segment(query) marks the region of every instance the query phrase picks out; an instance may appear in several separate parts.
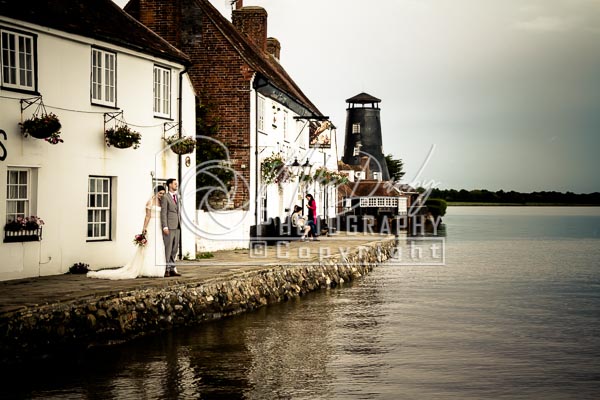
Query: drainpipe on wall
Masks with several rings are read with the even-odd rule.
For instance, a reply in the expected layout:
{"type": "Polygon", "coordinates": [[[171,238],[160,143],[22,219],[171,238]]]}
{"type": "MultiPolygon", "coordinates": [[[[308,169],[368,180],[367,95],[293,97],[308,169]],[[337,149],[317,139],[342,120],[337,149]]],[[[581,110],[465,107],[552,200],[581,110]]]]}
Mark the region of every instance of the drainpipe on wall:
{"type": "MultiPolygon", "coordinates": [[[[182,115],[183,93],[182,87],[183,75],[188,72],[187,66],[184,66],[184,68],[179,74],[178,100],[178,135],[180,139],[182,136],[182,115]]],[[[182,168],[181,161],[182,155],[177,155],[177,180],[180,185],[182,181],[182,168]]],[[[179,241],[178,246],[179,260],[182,260],[183,257],[182,252],[182,236],[180,230],[179,241]]]]}
{"type": "Polygon", "coordinates": [[[258,82],[259,78],[259,74],[255,73],[252,82],[252,87],[255,91],[255,103],[254,107],[255,113],[255,124],[254,122],[255,130],[255,189],[255,219],[256,233],[258,237],[259,215],[259,196],[260,173],[259,150],[259,142],[258,119],[258,89],[259,89],[268,85],[268,80],[261,78],[263,82],[258,82]]]}
{"type": "Polygon", "coordinates": [[[259,141],[258,139],[259,135],[258,128],[258,92],[255,87],[255,107],[254,105],[255,113],[255,124],[254,122],[255,130],[255,216],[256,236],[258,236],[258,225],[259,220],[258,216],[259,194],[259,171],[260,167],[259,158],[259,149],[258,145],[259,141]]]}

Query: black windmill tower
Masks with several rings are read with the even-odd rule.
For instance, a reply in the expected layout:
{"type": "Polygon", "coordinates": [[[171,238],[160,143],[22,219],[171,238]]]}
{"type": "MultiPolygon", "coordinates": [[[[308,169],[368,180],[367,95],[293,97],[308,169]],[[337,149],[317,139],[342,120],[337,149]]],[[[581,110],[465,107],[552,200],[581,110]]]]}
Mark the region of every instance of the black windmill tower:
{"type": "Polygon", "coordinates": [[[343,162],[352,166],[361,166],[361,157],[368,156],[370,159],[369,168],[370,172],[370,176],[366,176],[365,179],[380,179],[386,181],[390,179],[383,151],[379,104],[381,100],[368,94],[363,92],[346,100],[348,104],[345,134],[344,151],[343,162]]]}

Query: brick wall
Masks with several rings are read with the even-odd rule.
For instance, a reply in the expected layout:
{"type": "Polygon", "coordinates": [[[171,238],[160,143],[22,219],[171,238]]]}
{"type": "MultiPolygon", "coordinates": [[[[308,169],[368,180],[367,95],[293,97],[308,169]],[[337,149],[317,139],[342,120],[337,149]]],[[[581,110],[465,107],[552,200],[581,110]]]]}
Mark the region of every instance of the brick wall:
{"type": "Polygon", "coordinates": [[[140,21],[160,36],[172,44],[178,43],[179,38],[178,31],[172,28],[178,25],[180,18],[180,11],[178,7],[179,0],[168,1],[146,0],[138,0],[140,6],[134,11],[139,12],[139,16],[134,16],[140,21]]]}
{"type": "Polygon", "coordinates": [[[232,14],[232,23],[238,30],[248,36],[258,47],[264,51],[266,51],[267,41],[267,18],[268,16],[266,10],[260,7],[242,7],[244,8],[234,10],[232,14]]]}
{"type": "Polygon", "coordinates": [[[202,28],[202,40],[191,46],[186,46],[181,49],[192,58],[194,64],[189,73],[201,102],[209,107],[210,112],[215,113],[208,116],[215,119],[219,126],[219,139],[229,148],[233,168],[244,178],[248,185],[239,185],[238,191],[233,194],[234,206],[247,208],[249,197],[248,189],[250,181],[250,83],[253,73],[216,27],[209,21],[203,21],[202,28]],[[240,168],[243,163],[247,168],[240,168]]]}
{"type": "Polygon", "coordinates": [[[254,73],[217,28],[197,6],[195,0],[176,0],[172,1],[150,0],[140,0],[139,14],[134,17],[184,52],[190,57],[193,63],[188,72],[201,103],[208,106],[210,111],[209,119],[218,122],[219,128],[218,139],[228,147],[233,168],[246,183],[238,183],[238,189],[232,196],[234,207],[248,209],[250,184],[250,89],[251,79],[254,73]],[[246,165],[243,170],[240,165],[246,165]]]}

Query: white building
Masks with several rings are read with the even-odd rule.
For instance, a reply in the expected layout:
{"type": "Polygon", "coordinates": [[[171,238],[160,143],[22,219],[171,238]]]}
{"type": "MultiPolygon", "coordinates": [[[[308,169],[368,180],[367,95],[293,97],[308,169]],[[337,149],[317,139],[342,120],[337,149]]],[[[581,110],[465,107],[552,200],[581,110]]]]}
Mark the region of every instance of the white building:
{"type": "Polygon", "coordinates": [[[322,133],[330,138],[326,143],[322,141],[317,149],[310,146],[309,137],[326,118],[294,82],[280,62],[281,45],[277,39],[267,37],[267,11],[261,7],[252,6],[244,7],[243,1],[238,0],[230,21],[207,0],[130,0],[124,10],[190,56],[193,63],[190,74],[201,104],[206,105],[208,110],[207,122],[219,121],[217,132],[209,132],[210,139],[217,141],[227,150],[221,165],[209,155],[198,164],[198,174],[212,174],[221,166],[236,176],[231,182],[212,180],[201,198],[198,214],[197,244],[199,251],[208,251],[248,247],[254,228],[277,218],[283,221],[295,204],[302,205],[305,192],[314,194],[318,208],[317,213],[321,218],[335,216],[335,188],[314,183],[307,186],[299,186],[295,179],[280,184],[264,182],[261,178],[264,160],[277,154],[289,166],[296,160],[303,165],[308,160],[314,170],[326,164],[329,170],[337,171],[337,147],[334,129],[328,128],[322,133]],[[219,201],[213,202],[215,192],[219,201]]]}
{"type": "MultiPolygon", "coordinates": [[[[1,70],[0,76],[0,219],[6,223],[17,217],[39,216],[44,222],[41,240],[6,242],[6,234],[0,245],[0,280],[4,280],[65,273],[76,262],[88,263],[94,269],[119,266],[127,262],[135,250],[132,239],[142,228],[146,203],[156,183],[171,178],[182,178],[195,170],[195,155],[179,156],[166,148],[163,138],[175,134],[195,136],[195,94],[186,72],[188,57],[130,17],[110,0],[74,0],[61,2],[61,7],[38,1],[25,5],[21,1],[9,0],[4,2],[0,11],[1,70]],[[54,145],[22,134],[19,123],[43,112],[42,102],[46,111],[57,115],[62,126],[59,136],[65,141],[54,145]],[[119,149],[105,144],[104,130],[124,123],[142,135],[140,148],[119,149]]],[[[193,179],[181,186],[186,225],[195,221],[195,183],[193,179]]],[[[195,255],[195,236],[184,228],[182,232],[182,253],[195,255]]]]}
{"type": "MultiPolygon", "coordinates": [[[[313,194],[317,205],[317,213],[320,218],[335,217],[337,193],[335,185],[326,185],[321,182],[315,181],[304,183],[300,180],[300,174],[307,173],[313,177],[316,170],[323,167],[331,171],[337,171],[337,146],[335,129],[331,125],[323,131],[322,135],[327,137],[327,142],[319,144],[311,142],[311,133],[324,123],[330,125],[323,116],[310,114],[310,110],[299,107],[289,107],[291,101],[279,102],[260,93],[262,89],[257,89],[257,131],[258,136],[257,143],[259,164],[258,171],[260,171],[264,160],[278,153],[293,176],[284,183],[266,183],[258,179],[258,223],[263,223],[272,218],[279,217],[283,220],[292,212],[294,205],[306,206],[304,199],[307,193],[313,194]],[[300,166],[292,167],[295,163],[300,166]]],[[[305,206],[302,213],[308,213],[305,206]]],[[[269,93],[268,89],[264,92],[269,93]]]]}

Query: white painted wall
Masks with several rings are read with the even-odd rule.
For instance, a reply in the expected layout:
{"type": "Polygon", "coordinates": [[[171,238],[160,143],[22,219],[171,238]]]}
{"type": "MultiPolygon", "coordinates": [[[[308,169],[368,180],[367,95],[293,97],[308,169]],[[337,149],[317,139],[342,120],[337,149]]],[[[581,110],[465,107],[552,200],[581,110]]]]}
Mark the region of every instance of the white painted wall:
{"type": "Polygon", "coordinates": [[[196,230],[197,246],[197,252],[208,252],[222,250],[242,248],[248,248],[250,230],[250,226],[253,225],[254,215],[251,211],[238,210],[207,212],[199,209],[197,216],[198,225],[196,230]]]}
{"type": "MultiPolygon", "coordinates": [[[[188,254],[195,255],[196,251],[196,237],[193,229],[188,228],[188,224],[197,224],[196,213],[196,154],[194,153],[181,157],[181,162],[182,176],[179,189],[183,200],[182,221],[182,255],[188,254]],[[189,155],[189,166],[186,166],[186,159],[189,155]]],[[[195,92],[191,81],[188,74],[183,74],[182,79],[182,135],[187,136],[196,137],[196,123],[195,92]]],[[[177,156],[171,151],[167,157],[177,156]]]]}
{"type": "MultiPolygon", "coordinates": [[[[259,160],[262,160],[277,152],[281,153],[287,163],[291,163],[297,158],[301,165],[308,159],[312,167],[312,172],[320,166],[325,166],[331,170],[337,170],[337,142],[336,135],[332,132],[332,148],[324,149],[309,148],[309,127],[305,120],[296,121],[294,117],[298,115],[283,105],[269,98],[265,98],[265,129],[259,133],[259,160]],[[288,118],[287,127],[290,133],[284,136],[282,117],[287,113],[288,118]]],[[[317,203],[317,213],[321,216],[327,215],[332,218],[335,214],[335,202],[337,198],[337,190],[331,186],[325,187],[313,183],[307,187],[301,187],[296,179],[285,184],[280,188],[276,183],[265,186],[261,184],[261,189],[267,194],[267,218],[281,217],[282,222],[292,209],[294,205],[302,205],[302,199],[305,193],[312,193],[317,203]],[[327,213],[324,209],[324,191],[328,191],[329,200],[327,213]]],[[[306,207],[303,212],[307,212],[306,207]]]]}
{"type": "MultiPolygon", "coordinates": [[[[7,151],[7,157],[0,165],[0,221],[4,224],[6,213],[6,167],[27,166],[34,167],[38,170],[37,208],[31,211],[45,220],[42,242],[16,243],[0,243],[0,280],[65,273],[75,262],[86,262],[93,268],[112,267],[125,264],[135,250],[131,240],[142,228],[145,203],[152,194],[152,175],[160,179],[177,178],[177,155],[169,150],[164,151],[163,128],[165,120],[153,117],[153,67],[155,63],[172,69],[172,118],[176,123],[179,74],[184,66],[104,43],[1,17],[0,22],[4,26],[38,34],[38,87],[48,111],[57,114],[62,124],[61,135],[65,142],[54,146],[42,140],[22,136],[18,124],[21,120],[19,99],[32,98],[31,94],[0,90],[0,126],[7,134],[7,140],[0,139],[7,151]],[[87,222],[87,187],[89,175],[113,176],[113,208],[111,240],[100,242],[86,242],[87,222]],[[117,102],[118,110],[90,105],[91,44],[117,52],[117,102]],[[143,135],[140,149],[120,149],[105,147],[103,133],[105,112],[113,112],[124,110],[124,119],[132,128],[143,135]]],[[[195,135],[194,93],[189,78],[183,77],[183,133],[191,136],[195,135]]],[[[195,184],[188,184],[182,194],[184,208],[195,219],[195,184]]],[[[191,231],[183,230],[183,252],[195,253],[195,238],[191,231]]],[[[184,175],[195,170],[195,154],[190,154],[190,167],[183,166],[184,175]]],[[[23,112],[24,120],[32,116],[35,105],[23,112]]]]}

